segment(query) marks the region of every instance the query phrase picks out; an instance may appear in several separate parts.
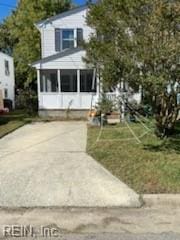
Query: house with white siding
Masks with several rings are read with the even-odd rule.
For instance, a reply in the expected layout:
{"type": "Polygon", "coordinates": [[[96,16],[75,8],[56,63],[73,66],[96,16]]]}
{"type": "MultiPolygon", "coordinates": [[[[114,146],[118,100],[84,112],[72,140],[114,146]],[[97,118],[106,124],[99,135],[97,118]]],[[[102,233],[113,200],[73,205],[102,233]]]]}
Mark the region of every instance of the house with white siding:
{"type": "Polygon", "coordinates": [[[14,106],[15,96],[15,81],[14,66],[14,62],[12,57],[2,52],[0,52],[0,89],[2,97],[4,100],[8,99],[12,101],[12,105],[14,106]]]}
{"type": "Polygon", "coordinates": [[[41,60],[34,63],[32,65],[37,71],[38,94],[39,104],[39,114],[43,116],[47,115],[56,116],[63,116],[68,111],[79,117],[86,116],[90,108],[95,106],[100,96],[100,81],[94,70],[82,60],[86,56],[86,52],[81,47],[83,41],[87,42],[93,30],[86,24],[86,17],[88,9],[87,5],[76,8],[52,17],[48,19],[41,21],[36,24],[37,29],[40,31],[41,37],[41,60]]]}

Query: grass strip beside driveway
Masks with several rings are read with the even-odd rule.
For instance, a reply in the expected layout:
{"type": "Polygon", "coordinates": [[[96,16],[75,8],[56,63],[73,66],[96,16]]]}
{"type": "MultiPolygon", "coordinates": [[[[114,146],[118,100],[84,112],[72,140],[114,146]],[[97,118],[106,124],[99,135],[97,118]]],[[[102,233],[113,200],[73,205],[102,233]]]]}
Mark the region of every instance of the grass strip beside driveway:
{"type": "Polygon", "coordinates": [[[28,123],[32,122],[32,121],[37,119],[39,117],[34,116],[30,116],[24,111],[22,111],[18,110],[20,111],[14,111],[7,114],[1,115],[0,116],[0,138],[1,138],[10,133],[14,131],[20,127],[21,127],[28,123]]]}
{"type": "Polygon", "coordinates": [[[135,134],[140,138],[141,144],[138,143],[125,125],[126,124],[120,124],[117,126],[108,126],[104,128],[101,133],[99,127],[88,127],[88,140],[87,149],[88,153],[110,171],[110,172],[123,181],[139,193],[180,193],[180,126],[177,125],[176,134],[168,139],[162,140],[156,137],[153,133],[153,128],[151,133],[146,134],[146,131],[140,123],[130,124],[130,125],[135,134]],[[99,135],[99,141],[96,141],[99,135]]]}

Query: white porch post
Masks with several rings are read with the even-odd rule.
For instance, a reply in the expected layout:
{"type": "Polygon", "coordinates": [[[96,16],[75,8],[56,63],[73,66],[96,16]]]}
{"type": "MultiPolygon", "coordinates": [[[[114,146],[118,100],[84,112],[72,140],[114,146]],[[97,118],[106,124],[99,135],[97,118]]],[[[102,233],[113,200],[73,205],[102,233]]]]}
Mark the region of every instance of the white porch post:
{"type": "Polygon", "coordinates": [[[60,69],[58,69],[57,72],[58,86],[58,92],[61,92],[61,86],[60,73],[60,69]]]}
{"type": "Polygon", "coordinates": [[[77,69],[77,95],[79,99],[79,105],[80,109],[82,104],[81,103],[80,90],[80,69],[77,69]]]}
{"type": "Polygon", "coordinates": [[[61,72],[59,68],[57,71],[58,88],[58,97],[57,95],[58,99],[58,107],[61,108],[62,106],[62,101],[64,100],[61,99],[62,97],[60,93],[61,93],[61,72]]]}
{"type": "Polygon", "coordinates": [[[77,48],[77,29],[74,29],[74,47],[77,48]]]}
{"type": "Polygon", "coordinates": [[[81,70],[77,69],[77,89],[78,95],[80,92],[80,71],[81,70]]]}
{"type": "Polygon", "coordinates": [[[143,89],[141,84],[139,87],[140,103],[141,103],[143,99],[143,89]]]}
{"type": "Polygon", "coordinates": [[[96,70],[96,88],[98,100],[99,102],[100,96],[100,90],[101,92],[100,87],[100,77],[98,73],[97,72],[96,70]]]}
{"type": "Polygon", "coordinates": [[[97,82],[99,90],[99,99],[100,99],[103,93],[103,82],[100,76],[100,71],[99,69],[97,76],[97,82]]]}
{"type": "Polygon", "coordinates": [[[41,90],[40,85],[40,71],[41,70],[37,69],[37,86],[38,100],[38,107],[40,104],[40,88],[41,90]]]}

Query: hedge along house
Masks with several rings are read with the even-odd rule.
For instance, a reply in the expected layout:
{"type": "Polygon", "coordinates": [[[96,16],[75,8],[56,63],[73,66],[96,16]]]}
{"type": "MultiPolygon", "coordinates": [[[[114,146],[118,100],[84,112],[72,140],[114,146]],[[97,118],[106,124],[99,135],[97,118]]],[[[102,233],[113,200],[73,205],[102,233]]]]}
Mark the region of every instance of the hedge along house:
{"type": "Polygon", "coordinates": [[[37,70],[38,95],[39,105],[39,114],[43,116],[47,115],[54,116],[65,116],[67,110],[71,112],[73,116],[82,117],[86,116],[91,106],[94,106],[98,100],[99,96],[99,82],[94,70],[88,66],[86,64],[83,60],[87,53],[81,47],[83,41],[88,41],[88,39],[93,30],[86,25],[86,17],[88,6],[81,6],[35,24],[41,34],[41,51],[42,59],[32,64],[37,70]]]}
{"type": "MultiPolygon", "coordinates": [[[[87,4],[52,17],[36,24],[37,29],[41,32],[41,54],[42,59],[32,64],[37,70],[38,95],[39,105],[39,114],[42,116],[66,116],[67,112],[70,112],[73,117],[86,117],[89,110],[96,105],[99,100],[101,91],[100,86],[101,85],[99,79],[94,70],[83,61],[83,59],[86,55],[86,51],[80,47],[83,41],[88,42],[90,35],[95,31],[86,24],[86,17],[88,9],[87,4]]],[[[119,95],[118,87],[116,91],[107,93],[107,97],[112,100],[113,100],[119,95]]],[[[139,102],[140,100],[140,94],[138,92],[129,96],[139,102]]]]}

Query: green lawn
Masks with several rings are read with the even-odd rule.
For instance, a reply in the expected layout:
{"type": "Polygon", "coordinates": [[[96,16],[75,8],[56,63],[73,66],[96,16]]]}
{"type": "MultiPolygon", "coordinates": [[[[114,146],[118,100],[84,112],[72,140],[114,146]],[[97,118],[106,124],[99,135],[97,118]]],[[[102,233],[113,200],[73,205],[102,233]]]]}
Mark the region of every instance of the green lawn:
{"type": "Polygon", "coordinates": [[[108,126],[103,128],[100,134],[100,128],[96,127],[88,127],[88,137],[87,152],[111,172],[139,193],[180,193],[180,125],[177,127],[175,135],[169,139],[163,140],[158,139],[153,133],[154,130],[152,126],[149,126],[152,131],[145,135],[146,129],[139,123],[129,124],[135,134],[140,138],[141,144],[135,139],[130,131],[125,124],[120,124],[116,126],[108,126]]]}
{"type": "Polygon", "coordinates": [[[7,114],[1,115],[0,116],[0,138],[22,126],[25,124],[30,123],[32,121],[34,121],[39,118],[36,116],[30,116],[26,113],[23,111],[15,111],[7,114]]]}

